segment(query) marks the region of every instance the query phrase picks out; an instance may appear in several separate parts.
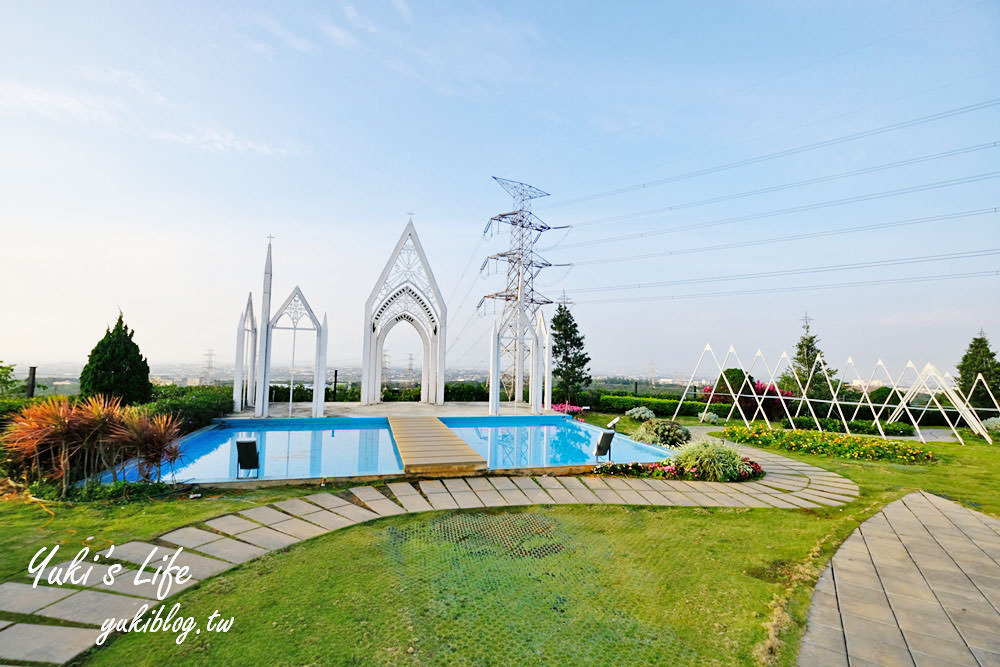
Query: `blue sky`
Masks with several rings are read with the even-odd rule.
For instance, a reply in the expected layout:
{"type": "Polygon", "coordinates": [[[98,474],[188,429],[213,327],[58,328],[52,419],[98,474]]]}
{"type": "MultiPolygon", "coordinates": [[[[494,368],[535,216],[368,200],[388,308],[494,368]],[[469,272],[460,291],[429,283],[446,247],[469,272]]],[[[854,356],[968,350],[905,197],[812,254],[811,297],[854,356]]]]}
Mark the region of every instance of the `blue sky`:
{"type": "MultiPolygon", "coordinates": [[[[803,240],[666,255],[670,251],[998,207],[999,105],[753,164],[637,189],[632,187],[1000,98],[1000,8],[993,2],[439,3],[385,2],[265,4],[239,3],[6,3],[0,13],[0,255],[6,278],[0,358],[22,364],[80,360],[122,308],[150,362],[199,361],[207,347],[229,362],[237,318],[249,290],[258,303],[265,234],[274,233],[276,301],[298,283],[316,310],[330,314],[330,365],[359,363],[363,303],[410,211],[451,309],[449,366],[486,366],[489,314],[472,317],[480,295],[502,288],[502,276],[477,274],[482,258],[503,248],[501,239],[481,241],[484,223],[511,203],[491,175],[526,181],[553,194],[536,202],[535,212],[552,225],[576,225],[569,233],[550,231],[538,246],[550,261],[578,265],[546,270],[539,282],[553,299],[565,289],[588,341],[595,371],[669,374],[689,371],[706,340],[722,350],[732,343],[745,357],[792,348],[807,309],[832,363],[928,361],[950,370],[980,326],[999,343],[998,276],[789,292],[789,287],[1000,270],[1000,255],[706,283],[708,278],[1000,248],[997,213],[803,240]],[[910,164],[737,198],[730,195],[899,162],[910,164]],[[593,288],[691,279],[689,284],[601,292],[593,288]],[[975,176],[984,180],[900,194],[879,194],[975,176]],[[763,290],[760,294],[691,297],[705,292],[763,290]],[[880,195],[850,204],[813,206],[861,195],[880,195]],[[657,257],[616,262],[598,261],[637,254],[657,257]],[[627,193],[586,199],[622,187],[627,193]],[[802,205],[798,214],[768,213],[802,205]]],[[[416,334],[396,329],[386,344],[396,365],[419,351],[416,334]]]]}

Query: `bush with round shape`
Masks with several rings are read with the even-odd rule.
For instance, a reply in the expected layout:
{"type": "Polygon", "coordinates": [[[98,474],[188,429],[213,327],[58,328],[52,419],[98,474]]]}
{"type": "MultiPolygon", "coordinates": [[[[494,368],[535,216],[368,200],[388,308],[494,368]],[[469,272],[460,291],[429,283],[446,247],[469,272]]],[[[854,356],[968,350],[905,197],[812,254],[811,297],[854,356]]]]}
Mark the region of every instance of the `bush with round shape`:
{"type": "Polygon", "coordinates": [[[719,442],[709,441],[698,441],[682,447],[677,453],[672,461],[673,465],[697,475],[699,479],[706,481],[734,481],[742,478],[740,467],[744,460],[735,449],[719,442]]]}
{"type": "Polygon", "coordinates": [[[718,424],[722,419],[717,414],[713,412],[706,411],[698,415],[701,422],[709,424],[714,425],[718,424]]]}
{"type": "Polygon", "coordinates": [[[986,419],[982,422],[984,427],[992,434],[1000,434],[1000,417],[993,417],[986,419]]]}
{"type": "Polygon", "coordinates": [[[678,447],[691,440],[691,434],[689,430],[676,422],[662,419],[651,419],[643,423],[630,437],[639,442],[673,448],[678,447]]]}
{"type": "Polygon", "coordinates": [[[647,407],[643,406],[637,406],[625,412],[626,416],[636,421],[643,422],[653,419],[656,417],[655,413],[647,407]]]}

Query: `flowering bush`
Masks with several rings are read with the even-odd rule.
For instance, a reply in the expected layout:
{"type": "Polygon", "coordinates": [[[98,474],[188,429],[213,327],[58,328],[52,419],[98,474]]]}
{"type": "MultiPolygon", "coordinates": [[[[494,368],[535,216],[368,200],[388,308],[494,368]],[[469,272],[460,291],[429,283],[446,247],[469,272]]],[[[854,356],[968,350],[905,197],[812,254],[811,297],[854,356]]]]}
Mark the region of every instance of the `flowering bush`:
{"type": "Polygon", "coordinates": [[[638,406],[624,412],[626,416],[634,420],[641,422],[647,421],[656,417],[655,413],[647,407],[643,406],[638,406]]]}
{"type": "Polygon", "coordinates": [[[593,472],[600,475],[615,476],[648,477],[671,480],[711,481],[735,482],[756,479],[764,475],[761,465],[745,457],[740,457],[734,448],[714,443],[701,442],[689,445],[682,449],[676,458],[648,464],[636,463],[607,463],[597,466],[593,472]]]}
{"type": "Polygon", "coordinates": [[[913,446],[909,442],[893,441],[817,431],[772,430],[761,424],[756,424],[748,428],[741,426],[729,426],[724,429],[726,440],[757,447],[772,448],[865,461],[883,460],[908,464],[930,462],[936,460],[932,452],[913,446]]]}
{"type": "Polygon", "coordinates": [[[662,419],[652,419],[644,422],[631,436],[632,439],[642,443],[658,445],[668,447],[677,447],[691,440],[691,432],[676,422],[662,419]]]}
{"type": "Polygon", "coordinates": [[[554,411],[570,415],[576,414],[582,412],[583,408],[579,406],[575,406],[568,404],[554,404],[550,407],[554,411]]]}

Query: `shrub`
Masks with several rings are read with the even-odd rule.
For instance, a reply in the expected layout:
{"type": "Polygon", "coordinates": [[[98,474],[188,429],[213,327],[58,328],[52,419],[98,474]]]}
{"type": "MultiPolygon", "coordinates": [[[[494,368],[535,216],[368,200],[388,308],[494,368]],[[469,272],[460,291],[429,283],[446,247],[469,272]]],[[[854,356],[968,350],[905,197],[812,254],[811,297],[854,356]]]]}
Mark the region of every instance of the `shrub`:
{"type": "Polygon", "coordinates": [[[908,442],[897,441],[805,430],[773,430],[760,423],[747,428],[743,426],[729,426],[724,429],[725,438],[731,441],[757,447],[767,447],[849,459],[870,461],[883,460],[908,464],[930,462],[936,460],[932,452],[913,446],[908,442]]]}
{"type": "Polygon", "coordinates": [[[643,423],[630,437],[639,442],[669,447],[677,447],[691,440],[691,432],[676,422],[662,419],[651,419],[643,423]]]}
{"type": "MultiPolygon", "coordinates": [[[[649,398],[629,396],[608,395],[601,395],[596,403],[600,410],[606,412],[623,413],[632,408],[642,406],[649,408],[656,416],[672,418],[677,407],[678,401],[673,399],[649,398]]],[[[679,416],[696,416],[706,411],[712,412],[722,417],[727,416],[732,404],[712,403],[710,406],[703,402],[692,400],[685,400],[681,405],[679,416]]]]}
{"type": "Polygon", "coordinates": [[[1000,433],[1000,417],[992,417],[987,419],[982,422],[985,428],[989,431],[993,433],[1000,433]]]}
{"type": "MultiPolygon", "coordinates": [[[[136,482],[119,481],[108,484],[89,482],[85,485],[71,487],[63,500],[87,502],[110,500],[133,500],[161,496],[171,492],[172,488],[168,483],[146,481],[136,482]]],[[[42,481],[29,484],[29,492],[37,498],[53,500],[59,498],[59,490],[57,484],[42,481]]]]}
{"type": "Polygon", "coordinates": [[[193,387],[156,388],[156,393],[160,398],[142,406],[151,415],[174,415],[179,419],[181,432],[186,433],[208,425],[214,419],[229,414],[233,408],[232,388],[227,386],[197,386],[193,387]]]}
{"type": "Polygon", "coordinates": [[[624,415],[636,421],[643,422],[653,419],[656,416],[654,412],[647,407],[643,406],[637,406],[626,411],[624,415]]]}
{"type": "Polygon", "coordinates": [[[0,429],[12,420],[14,416],[26,407],[44,399],[40,398],[8,397],[0,398],[0,429]]]}
{"type": "Polygon", "coordinates": [[[487,384],[482,382],[472,382],[454,381],[445,383],[445,390],[444,401],[451,401],[470,402],[475,401],[488,401],[489,397],[487,384]]]}
{"type": "MultiPolygon", "coordinates": [[[[786,428],[790,428],[793,421],[796,429],[816,430],[816,421],[818,421],[822,431],[837,433],[845,433],[843,423],[840,419],[828,418],[819,418],[815,420],[810,416],[802,416],[791,419],[784,419],[782,425],[786,428]]],[[[915,429],[911,424],[900,422],[880,422],[884,433],[888,436],[910,436],[915,433],[915,429]]],[[[848,426],[852,434],[880,435],[878,428],[873,420],[853,420],[848,422],[848,426]]]]}
{"type": "Polygon", "coordinates": [[[741,457],[737,450],[720,443],[698,442],[687,445],[680,450],[675,458],[649,464],[633,463],[607,463],[597,466],[593,472],[600,475],[619,476],[649,477],[678,480],[714,481],[730,482],[745,481],[758,478],[764,475],[761,465],[745,457],[741,457]]]}
{"type": "Polygon", "coordinates": [[[706,411],[698,415],[700,421],[713,425],[718,424],[721,420],[720,416],[713,412],[706,411]]]}
{"type": "Polygon", "coordinates": [[[123,321],[121,312],[114,329],[108,328],[105,335],[96,345],[91,352],[80,376],[80,393],[85,396],[101,395],[118,397],[126,405],[142,403],[150,401],[152,385],[149,380],[149,366],[133,339],[134,330],[129,330],[123,321]]]}

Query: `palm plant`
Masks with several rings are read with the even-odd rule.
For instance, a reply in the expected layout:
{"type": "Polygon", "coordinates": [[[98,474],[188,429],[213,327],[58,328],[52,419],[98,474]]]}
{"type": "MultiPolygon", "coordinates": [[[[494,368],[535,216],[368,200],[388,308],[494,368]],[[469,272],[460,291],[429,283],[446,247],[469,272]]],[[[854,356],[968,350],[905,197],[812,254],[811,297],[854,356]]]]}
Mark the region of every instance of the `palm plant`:
{"type": "Polygon", "coordinates": [[[22,467],[26,480],[43,477],[60,481],[61,495],[65,495],[73,476],[72,471],[73,457],[80,449],[85,438],[85,429],[81,415],[65,397],[57,397],[27,406],[9,424],[2,438],[3,444],[7,448],[14,463],[22,467]]]}
{"type": "Polygon", "coordinates": [[[180,433],[180,421],[172,415],[159,415],[151,416],[144,411],[136,408],[126,408],[121,410],[120,419],[111,425],[108,438],[133,456],[136,460],[140,477],[144,480],[150,480],[153,470],[156,469],[156,480],[160,481],[163,462],[174,463],[179,457],[179,450],[176,440],[180,433]]]}

